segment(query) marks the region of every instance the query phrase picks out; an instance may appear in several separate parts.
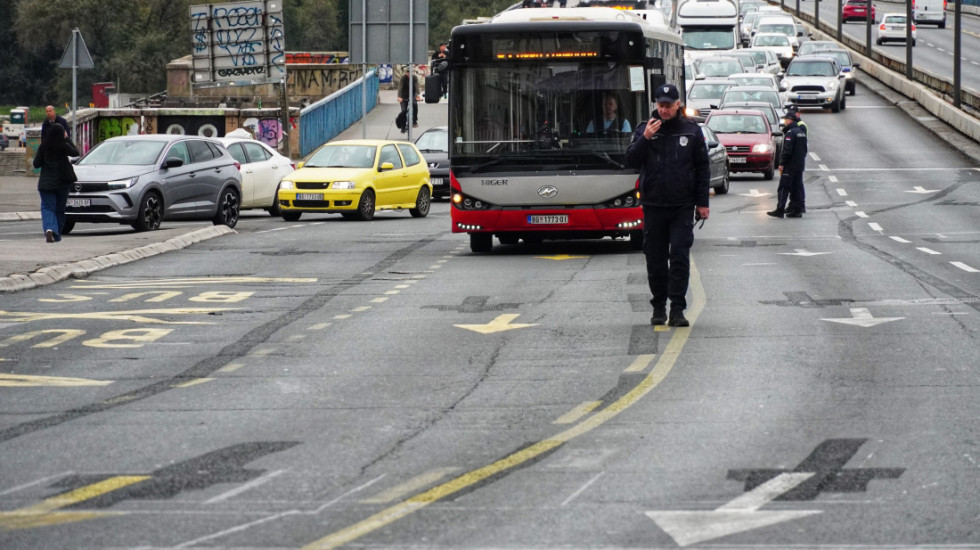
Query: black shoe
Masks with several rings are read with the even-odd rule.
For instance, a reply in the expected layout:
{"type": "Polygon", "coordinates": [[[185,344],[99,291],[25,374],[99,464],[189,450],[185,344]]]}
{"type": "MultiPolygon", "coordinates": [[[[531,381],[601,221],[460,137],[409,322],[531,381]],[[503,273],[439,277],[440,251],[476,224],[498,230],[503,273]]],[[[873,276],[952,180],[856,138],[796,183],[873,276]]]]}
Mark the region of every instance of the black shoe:
{"type": "Polygon", "coordinates": [[[685,317],[682,310],[672,310],[670,314],[668,322],[668,326],[677,327],[686,327],[691,326],[689,322],[685,317]]]}
{"type": "Polygon", "coordinates": [[[784,215],[788,218],[802,218],[802,211],[800,210],[793,210],[791,211],[787,211],[784,215]]]}
{"type": "Polygon", "coordinates": [[[651,324],[656,326],[665,324],[668,318],[665,306],[654,307],[653,317],[652,315],[651,320],[651,324]]]}
{"type": "Polygon", "coordinates": [[[767,215],[778,218],[783,218],[785,213],[784,209],[782,208],[776,208],[775,210],[766,212],[768,214],[767,215]]]}

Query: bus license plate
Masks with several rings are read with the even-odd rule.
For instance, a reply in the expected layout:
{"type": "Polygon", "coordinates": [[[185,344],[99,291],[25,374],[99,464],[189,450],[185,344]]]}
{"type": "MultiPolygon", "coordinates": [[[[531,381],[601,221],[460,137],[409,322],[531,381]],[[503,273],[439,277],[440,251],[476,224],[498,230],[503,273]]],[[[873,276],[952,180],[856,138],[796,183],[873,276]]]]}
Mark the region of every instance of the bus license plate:
{"type": "Polygon", "coordinates": [[[323,200],[323,195],[315,193],[298,193],[296,196],[296,200],[301,200],[318,201],[323,200]]]}
{"type": "Polygon", "coordinates": [[[68,198],[66,205],[70,207],[87,207],[91,206],[91,199],[76,199],[68,198]]]}
{"type": "Polygon", "coordinates": [[[528,217],[528,224],[568,224],[568,215],[532,215],[528,217]]]}
{"type": "Polygon", "coordinates": [[[746,163],[746,158],[744,157],[740,157],[730,156],[729,158],[729,162],[732,163],[738,164],[739,163],[746,163]]]}

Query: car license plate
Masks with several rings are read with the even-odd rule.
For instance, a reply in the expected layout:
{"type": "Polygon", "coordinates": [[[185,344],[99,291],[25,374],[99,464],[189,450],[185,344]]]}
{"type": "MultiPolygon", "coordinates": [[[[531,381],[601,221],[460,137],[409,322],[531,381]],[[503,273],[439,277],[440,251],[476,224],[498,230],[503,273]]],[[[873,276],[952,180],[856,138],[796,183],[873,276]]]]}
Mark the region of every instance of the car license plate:
{"type": "Polygon", "coordinates": [[[440,177],[434,177],[430,178],[430,183],[434,186],[439,186],[444,184],[444,178],[440,177]]]}
{"type": "Polygon", "coordinates": [[[78,199],[68,198],[66,205],[70,207],[88,207],[92,204],[90,199],[78,199]]]}
{"type": "Polygon", "coordinates": [[[746,162],[746,158],[744,157],[736,157],[730,156],[729,158],[729,162],[737,164],[746,162]]]}
{"type": "Polygon", "coordinates": [[[527,218],[529,224],[568,224],[568,215],[529,215],[527,218]]]}
{"type": "Polygon", "coordinates": [[[319,200],[323,200],[323,195],[316,193],[298,193],[296,196],[296,200],[311,200],[315,201],[319,200]]]}

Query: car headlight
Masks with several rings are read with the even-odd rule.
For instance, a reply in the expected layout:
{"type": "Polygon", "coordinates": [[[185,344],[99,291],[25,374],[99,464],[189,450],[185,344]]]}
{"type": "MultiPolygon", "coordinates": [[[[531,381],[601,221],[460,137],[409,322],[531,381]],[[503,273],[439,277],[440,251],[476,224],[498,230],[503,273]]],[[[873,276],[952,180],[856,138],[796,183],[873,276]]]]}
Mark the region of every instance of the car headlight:
{"type": "Polygon", "coordinates": [[[136,178],[129,178],[131,179],[117,180],[107,182],[108,189],[127,189],[131,187],[135,184],[136,178]]]}
{"type": "Polygon", "coordinates": [[[336,181],[331,184],[330,189],[341,189],[350,190],[355,188],[356,184],[354,181],[336,181]]]}
{"type": "Polygon", "coordinates": [[[295,189],[295,185],[293,181],[287,180],[282,180],[280,183],[280,189],[283,190],[295,189]]]}
{"type": "Polygon", "coordinates": [[[692,117],[697,115],[697,111],[694,109],[690,107],[686,107],[685,110],[685,115],[689,117],[692,117]]]}
{"type": "Polygon", "coordinates": [[[767,153],[772,150],[770,144],[757,144],[752,147],[752,153],[767,153]]]}
{"type": "Polygon", "coordinates": [[[833,90],[837,88],[838,83],[836,80],[835,80],[828,81],[827,86],[828,90],[833,90]]]}
{"type": "Polygon", "coordinates": [[[854,76],[853,72],[846,72],[845,75],[845,79],[853,79],[854,77],[854,76]]]}

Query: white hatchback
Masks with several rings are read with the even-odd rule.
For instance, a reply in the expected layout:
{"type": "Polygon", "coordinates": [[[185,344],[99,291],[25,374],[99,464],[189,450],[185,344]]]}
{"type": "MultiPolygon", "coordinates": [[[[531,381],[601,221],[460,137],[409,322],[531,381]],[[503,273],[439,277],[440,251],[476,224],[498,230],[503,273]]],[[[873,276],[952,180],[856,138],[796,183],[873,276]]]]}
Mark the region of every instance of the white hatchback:
{"type": "MultiPolygon", "coordinates": [[[[906,28],[907,18],[905,14],[901,13],[887,13],[883,15],[880,23],[875,28],[875,40],[876,44],[881,45],[885,42],[893,41],[906,42],[906,28]]],[[[911,27],[911,42],[912,46],[916,46],[916,27],[914,22],[911,27]]]]}
{"type": "Polygon", "coordinates": [[[284,176],[294,171],[294,163],[289,159],[265,143],[254,139],[246,130],[237,129],[220,138],[216,138],[240,165],[242,193],[241,209],[265,209],[273,216],[280,216],[277,196],[279,184],[284,176]]]}

